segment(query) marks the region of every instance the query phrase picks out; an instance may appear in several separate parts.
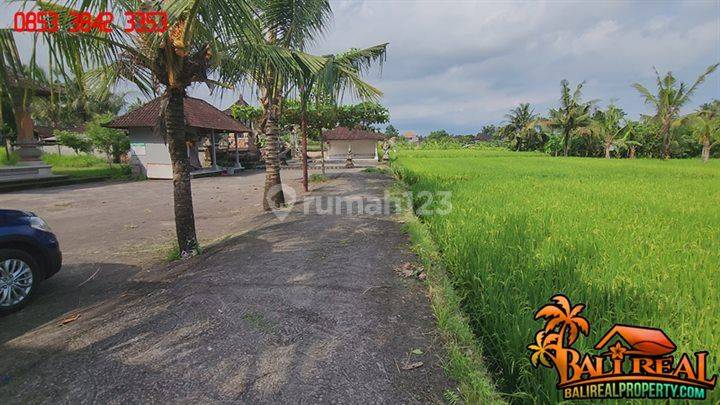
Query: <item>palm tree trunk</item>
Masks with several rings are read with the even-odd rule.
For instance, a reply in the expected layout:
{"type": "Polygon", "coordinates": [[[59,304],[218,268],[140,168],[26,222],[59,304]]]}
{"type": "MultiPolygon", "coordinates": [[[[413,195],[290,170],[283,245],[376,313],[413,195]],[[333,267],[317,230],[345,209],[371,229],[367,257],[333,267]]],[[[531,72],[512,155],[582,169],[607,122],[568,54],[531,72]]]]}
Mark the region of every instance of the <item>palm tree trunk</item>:
{"type": "Polygon", "coordinates": [[[634,146],[630,148],[629,158],[631,159],[635,159],[636,155],[636,149],[634,146]]]}
{"type": "Polygon", "coordinates": [[[325,154],[324,147],[325,149],[324,142],[324,137],[322,133],[322,128],[321,131],[320,135],[321,151],[321,171],[322,175],[325,175],[325,154]]]}
{"type": "Polygon", "coordinates": [[[605,142],[605,157],[606,159],[610,159],[610,150],[612,143],[605,142]]]}
{"type": "MultiPolygon", "coordinates": [[[[301,115],[300,119],[301,123],[302,149],[302,160],[303,182],[303,188],[306,193],[308,190],[308,171],[307,140],[307,119],[306,115],[307,105],[306,97],[303,97],[303,100],[301,100],[301,115]]],[[[305,89],[301,89],[302,92],[305,89]]]]}
{"type": "Polygon", "coordinates": [[[710,157],[711,145],[709,139],[706,137],[703,141],[702,154],[701,154],[703,163],[704,162],[708,162],[708,161],[710,157]]]}
{"type": "MultiPolygon", "coordinates": [[[[278,119],[279,107],[277,103],[278,99],[275,95],[275,91],[270,88],[266,85],[261,87],[261,100],[266,116],[265,124],[262,130],[266,138],[266,144],[265,148],[266,152],[266,175],[263,198],[263,208],[267,211],[280,207],[285,204],[280,174],[280,164],[278,156],[278,119]]],[[[272,79],[268,82],[275,86],[272,71],[267,76],[272,79]]]]}
{"type": "Polygon", "coordinates": [[[195,255],[198,251],[198,245],[195,227],[191,186],[191,177],[187,149],[185,131],[185,120],[183,106],[185,94],[185,89],[167,89],[168,104],[165,114],[165,119],[167,139],[172,165],[173,175],[174,209],[177,241],[182,257],[195,255]]]}
{"type": "Polygon", "coordinates": [[[566,158],[569,154],[569,146],[570,146],[569,142],[570,134],[568,130],[564,130],[563,141],[563,153],[566,158]]]}
{"type": "Polygon", "coordinates": [[[663,158],[666,159],[666,160],[670,158],[670,123],[667,119],[663,124],[662,130],[663,134],[663,158]]]}

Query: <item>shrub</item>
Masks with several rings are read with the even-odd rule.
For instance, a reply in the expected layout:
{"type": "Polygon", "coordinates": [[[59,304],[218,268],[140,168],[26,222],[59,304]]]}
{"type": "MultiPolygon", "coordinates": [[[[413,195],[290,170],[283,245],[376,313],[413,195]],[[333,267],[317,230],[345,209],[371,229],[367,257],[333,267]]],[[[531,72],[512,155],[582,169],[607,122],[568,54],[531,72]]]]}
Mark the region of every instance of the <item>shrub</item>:
{"type": "Polygon", "coordinates": [[[106,154],[109,160],[115,163],[120,163],[121,158],[130,148],[130,142],[129,138],[125,132],[121,130],[103,127],[102,125],[110,121],[114,117],[109,114],[95,116],[91,122],[86,125],[86,134],[91,141],[94,148],[106,154]]]}
{"type": "Polygon", "coordinates": [[[65,130],[55,130],[54,134],[60,144],[68,147],[74,150],[76,154],[80,154],[80,152],[91,152],[93,144],[91,140],[79,133],[69,131],[65,130]]]}

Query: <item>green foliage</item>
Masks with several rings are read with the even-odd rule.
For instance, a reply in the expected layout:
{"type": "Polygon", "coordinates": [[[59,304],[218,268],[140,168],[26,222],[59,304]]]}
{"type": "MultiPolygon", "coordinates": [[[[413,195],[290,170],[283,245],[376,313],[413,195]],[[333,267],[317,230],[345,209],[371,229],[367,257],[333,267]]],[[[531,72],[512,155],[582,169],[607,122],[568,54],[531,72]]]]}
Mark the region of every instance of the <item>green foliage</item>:
{"type": "Polygon", "coordinates": [[[5,147],[0,147],[0,166],[7,166],[16,165],[19,161],[19,157],[16,152],[12,152],[8,153],[5,147]]]}
{"type": "Polygon", "coordinates": [[[446,131],[446,130],[442,129],[441,130],[437,130],[431,131],[428,135],[426,139],[426,141],[445,141],[450,140],[452,136],[446,131]]]}
{"type": "Polygon", "coordinates": [[[92,141],[86,137],[82,134],[65,130],[55,130],[54,134],[59,144],[66,146],[74,150],[76,154],[80,154],[82,152],[86,153],[92,151],[93,145],[92,141]]]}
{"type": "Polygon", "coordinates": [[[106,165],[106,162],[102,159],[96,156],[90,154],[66,155],[62,155],[54,153],[47,153],[42,155],[43,162],[54,167],[69,168],[82,168],[102,165],[106,165]]]}
{"type": "Polygon", "coordinates": [[[582,102],[582,89],[584,82],[577,85],[574,91],[570,89],[569,81],[565,80],[561,80],[561,104],[559,108],[549,110],[550,118],[545,122],[546,126],[559,131],[563,137],[563,154],[568,157],[572,140],[578,133],[581,130],[589,126],[591,121],[591,110],[595,102],[594,101],[582,102]]]}
{"type": "Polygon", "coordinates": [[[261,108],[249,105],[233,105],[231,108],[231,113],[234,118],[242,122],[247,123],[251,123],[257,121],[262,115],[262,110],[261,108]]]}
{"type": "Polygon", "coordinates": [[[391,124],[387,126],[384,132],[387,138],[395,137],[399,137],[400,135],[399,131],[391,124]]]}
{"type": "Polygon", "coordinates": [[[467,318],[463,313],[461,307],[462,303],[461,296],[455,291],[448,273],[441,260],[441,256],[429,230],[413,213],[405,197],[406,185],[397,182],[390,190],[391,196],[400,203],[395,206],[400,212],[405,231],[410,235],[413,251],[417,254],[426,270],[428,290],[432,309],[445,346],[446,356],[443,365],[448,375],[458,383],[457,391],[448,389],[444,395],[448,403],[485,404],[504,403],[497,390],[495,381],[488,372],[483,355],[483,350],[471,328],[467,318]]]}
{"type": "Polygon", "coordinates": [[[130,177],[131,173],[131,169],[126,165],[110,165],[102,159],[96,156],[88,154],[70,155],[61,155],[53,153],[42,154],[42,161],[52,166],[53,173],[77,178],[96,177],[107,177],[115,179],[125,179],[130,177]]]}
{"type": "MultiPolygon", "coordinates": [[[[715,247],[720,239],[720,210],[714,209],[720,192],[720,160],[704,164],[695,160],[664,161],[643,159],[610,161],[602,159],[556,158],[522,152],[451,150],[402,150],[393,166],[414,191],[451,191],[453,210],[448,216],[430,215],[422,218],[442,255],[440,262],[446,269],[487,359],[501,375],[497,382],[506,393],[522,395],[526,403],[556,403],[560,399],[554,370],[532,368],[526,348],[541,324],[533,320],[533,313],[553,295],[562,292],[574,302],[586,304],[591,327],[589,337],[581,339],[576,346],[580,351],[589,350],[615,322],[662,328],[678,346],[677,353],[702,351],[720,352],[716,326],[720,321],[720,272],[720,250],[715,247]]],[[[707,369],[718,370],[718,356],[711,356],[707,369]]],[[[709,403],[720,401],[720,391],[709,392],[709,403]]]]}
{"type": "Polygon", "coordinates": [[[319,183],[323,182],[328,181],[328,177],[326,175],[315,173],[309,175],[309,182],[314,183],[319,183]]]}
{"type": "Polygon", "coordinates": [[[95,116],[92,121],[86,125],[85,133],[91,141],[95,149],[105,153],[112,162],[119,163],[121,158],[130,148],[130,141],[128,136],[125,131],[111,128],[107,128],[102,125],[112,120],[114,117],[109,114],[95,116]]]}

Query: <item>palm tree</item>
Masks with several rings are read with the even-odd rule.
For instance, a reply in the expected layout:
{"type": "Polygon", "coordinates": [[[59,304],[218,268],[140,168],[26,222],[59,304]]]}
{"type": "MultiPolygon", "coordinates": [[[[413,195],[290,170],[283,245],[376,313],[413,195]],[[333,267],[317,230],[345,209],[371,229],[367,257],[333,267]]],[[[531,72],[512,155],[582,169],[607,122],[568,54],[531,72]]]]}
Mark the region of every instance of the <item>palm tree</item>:
{"type": "Polygon", "coordinates": [[[604,111],[597,111],[593,120],[590,125],[590,130],[602,140],[604,146],[605,158],[609,159],[612,146],[615,144],[617,139],[626,131],[626,127],[620,124],[625,114],[624,111],[612,104],[604,111]]]}
{"type": "Polygon", "coordinates": [[[720,64],[717,63],[708,67],[705,72],[700,75],[689,88],[684,82],[678,82],[671,72],[667,72],[665,76],[661,77],[657,70],[654,69],[656,76],[657,94],[653,94],[645,87],[639,83],[634,83],[633,87],[640,92],[646,103],[652,105],[655,110],[654,118],[660,125],[660,130],[663,141],[663,155],[664,159],[670,159],[670,139],[672,127],[675,121],[678,120],[681,107],[685,105],[701,83],[705,80],[708,75],[715,71],[720,64]]]}
{"type": "MultiPolygon", "coordinates": [[[[263,44],[275,50],[296,62],[293,69],[280,69],[272,59],[261,60],[259,64],[247,72],[249,77],[259,88],[259,99],[262,110],[259,127],[266,140],[265,147],[266,177],[263,198],[263,206],[266,211],[282,206],[285,202],[280,174],[279,145],[279,124],[282,104],[286,93],[307,72],[314,74],[323,67],[325,59],[304,53],[304,49],[323,31],[331,15],[331,10],[327,0],[288,1],[284,0],[257,0],[254,9],[264,33],[263,44]]],[[[249,52],[244,44],[231,45],[235,58],[242,58],[249,52]]]]}
{"type": "Polygon", "coordinates": [[[531,360],[532,365],[537,368],[539,364],[541,364],[546,367],[551,368],[550,360],[551,361],[555,362],[557,352],[554,354],[551,350],[558,350],[558,346],[559,334],[553,333],[547,334],[545,331],[541,330],[537,332],[535,339],[535,344],[528,345],[527,348],[532,351],[531,360]]]}
{"type": "Polygon", "coordinates": [[[585,306],[581,304],[572,307],[568,299],[563,295],[556,295],[551,298],[552,304],[546,305],[536,312],[535,319],[543,318],[547,321],[544,330],[546,333],[554,331],[558,327],[560,328],[559,337],[559,347],[569,347],[573,345],[577,338],[580,332],[587,336],[589,332],[589,324],[586,318],[579,315],[583,310],[585,306]],[[564,345],[567,337],[567,346],[564,345]]]}
{"type": "Polygon", "coordinates": [[[300,97],[300,115],[302,139],[303,190],[308,191],[307,142],[307,119],[306,115],[309,98],[313,92],[319,97],[336,105],[345,91],[349,91],[354,95],[365,100],[373,100],[382,95],[381,91],[361,79],[361,75],[377,62],[383,64],[388,44],[384,43],[363,49],[351,49],[343,53],[323,56],[327,59],[322,70],[316,72],[304,71],[297,86],[300,97]]]}
{"type": "Polygon", "coordinates": [[[522,147],[523,142],[529,143],[538,131],[535,131],[536,121],[538,117],[534,112],[529,103],[521,103],[510,111],[505,117],[508,123],[503,129],[510,141],[516,151],[520,151],[522,147]]]}
{"type": "Polygon", "coordinates": [[[720,143],[720,100],[715,100],[710,103],[706,103],[701,106],[696,113],[692,114],[689,118],[692,127],[699,141],[702,145],[702,151],[701,156],[704,163],[709,160],[712,147],[720,143]]]}
{"type": "Polygon", "coordinates": [[[586,102],[581,102],[583,82],[577,85],[574,91],[571,92],[568,80],[561,80],[561,106],[556,109],[550,109],[549,113],[550,117],[546,122],[550,127],[561,131],[563,140],[563,154],[567,157],[569,153],[571,138],[579,129],[587,127],[591,121],[591,110],[595,100],[586,102]]]}
{"type": "MultiPolygon", "coordinates": [[[[105,0],[83,0],[80,11],[90,11],[93,15],[108,9],[118,16],[129,10],[162,11],[167,13],[168,29],[164,32],[141,33],[124,31],[124,27],[112,25],[110,32],[69,33],[61,31],[45,37],[60,65],[81,66],[96,66],[103,72],[97,85],[109,87],[122,78],[133,82],[146,94],[162,87],[163,106],[158,128],[163,128],[172,163],[174,206],[177,241],[183,257],[194,255],[198,250],[192,199],[190,169],[186,146],[185,119],[183,107],[187,87],[194,83],[205,83],[211,88],[224,82],[238,83],[251,68],[269,60],[273,71],[292,69],[299,63],[291,55],[266,44],[254,7],[256,0],[195,0],[152,2],[136,0],[109,2],[105,0]],[[229,58],[228,45],[242,46],[245,51],[242,58],[229,58]],[[213,73],[217,81],[209,78],[213,73]]],[[[76,1],[66,0],[64,5],[54,2],[37,2],[41,8],[58,11],[67,16],[76,1]]]]}
{"type": "Polygon", "coordinates": [[[622,130],[622,137],[619,138],[613,141],[616,146],[621,150],[628,150],[628,158],[632,159],[636,158],[637,148],[643,144],[639,141],[641,132],[643,128],[640,122],[628,120],[622,130]]]}

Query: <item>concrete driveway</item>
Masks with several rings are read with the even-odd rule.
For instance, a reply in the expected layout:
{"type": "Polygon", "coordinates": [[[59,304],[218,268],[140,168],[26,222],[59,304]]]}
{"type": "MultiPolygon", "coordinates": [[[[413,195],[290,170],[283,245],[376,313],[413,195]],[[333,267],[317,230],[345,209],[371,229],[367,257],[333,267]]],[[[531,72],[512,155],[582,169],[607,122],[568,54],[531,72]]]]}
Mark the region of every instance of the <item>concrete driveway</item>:
{"type": "MultiPolygon", "coordinates": [[[[19,312],[0,319],[0,344],[25,333],[46,322],[72,314],[76,309],[93,305],[113,294],[125,290],[133,279],[162,263],[174,241],[174,219],[172,201],[172,182],[158,180],[154,181],[94,183],[0,194],[0,208],[30,210],[45,219],[59,238],[64,257],[64,264],[61,271],[41,285],[32,304],[19,312]]],[[[249,171],[237,176],[201,178],[193,180],[193,195],[197,230],[200,241],[205,244],[224,236],[240,233],[258,225],[258,217],[263,214],[261,203],[264,171],[249,171]]],[[[299,171],[284,171],[282,179],[289,185],[299,186],[299,171]]]]}
{"type": "MultiPolygon", "coordinates": [[[[169,183],[149,182],[109,184],[93,187],[59,189],[0,196],[0,205],[34,210],[48,219],[57,231],[68,257],[67,266],[39,290],[37,300],[23,310],[0,319],[0,403],[366,403],[442,403],[443,392],[452,387],[439,364],[444,356],[424,289],[416,280],[399,278],[392,269],[414,259],[408,248],[408,239],[392,215],[305,212],[297,205],[283,221],[260,210],[262,174],[242,177],[198,180],[193,183],[200,239],[209,240],[224,234],[248,231],[217,244],[199,256],[167,266],[149,266],[143,261],[154,256],[163,242],[171,239],[172,227],[169,183]],[[80,315],[72,323],[59,325],[68,315],[80,315]]],[[[391,180],[382,175],[347,171],[333,175],[333,180],[315,186],[309,197],[343,198],[352,201],[381,198],[391,180]]],[[[298,172],[286,171],[285,183],[295,183],[298,172]]]]}

